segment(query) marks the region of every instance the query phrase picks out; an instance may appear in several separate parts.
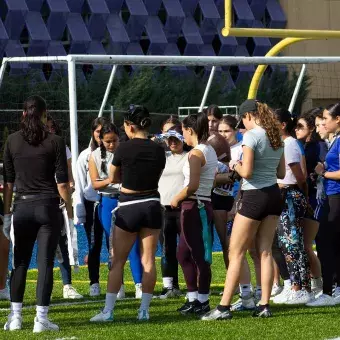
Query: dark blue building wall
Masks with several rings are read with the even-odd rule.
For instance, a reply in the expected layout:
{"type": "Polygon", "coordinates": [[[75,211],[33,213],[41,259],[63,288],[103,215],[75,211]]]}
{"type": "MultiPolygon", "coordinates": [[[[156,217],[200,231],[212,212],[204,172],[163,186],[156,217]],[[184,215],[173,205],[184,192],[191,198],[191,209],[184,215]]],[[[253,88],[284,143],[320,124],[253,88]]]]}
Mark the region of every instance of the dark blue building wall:
{"type": "MultiPolygon", "coordinates": [[[[221,31],[224,25],[224,0],[0,0],[0,57],[81,54],[116,54],[159,55],[258,56],[265,54],[275,42],[267,38],[222,38],[221,31]]],[[[281,28],[285,27],[286,19],[278,0],[233,0],[234,24],[239,27],[264,27],[281,28]]],[[[251,66],[231,70],[231,77],[235,84],[252,70],[251,66]]],[[[11,72],[17,72],[30,66],[18,64],[11,66],[11,72]]],[[[182,72],[186,68],[179,68],[182,72]]]]}

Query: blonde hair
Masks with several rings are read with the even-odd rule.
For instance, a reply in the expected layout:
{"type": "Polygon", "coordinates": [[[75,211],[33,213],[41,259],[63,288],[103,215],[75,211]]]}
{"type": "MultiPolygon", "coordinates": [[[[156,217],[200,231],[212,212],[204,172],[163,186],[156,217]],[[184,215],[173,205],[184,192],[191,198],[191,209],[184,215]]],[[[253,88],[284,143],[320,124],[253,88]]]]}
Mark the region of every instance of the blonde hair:
{"type": "Polygon", "coordinates": [[[257,111],[250,113],[255,119],[260,126],[265,130],[269,140],[271,147],[275,150],[279,149],[279,148],[283,147],[283,144],[281,136],[280,128],[280,124],[273,110],[266,104],[257,101],[257,111]]]}

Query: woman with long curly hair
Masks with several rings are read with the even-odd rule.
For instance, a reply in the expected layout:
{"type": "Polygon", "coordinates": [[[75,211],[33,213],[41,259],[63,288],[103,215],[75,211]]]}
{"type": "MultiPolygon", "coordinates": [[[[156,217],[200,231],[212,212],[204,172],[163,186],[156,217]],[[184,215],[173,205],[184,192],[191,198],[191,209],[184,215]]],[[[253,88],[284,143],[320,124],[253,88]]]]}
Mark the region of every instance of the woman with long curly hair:
{"type": "Polygon", "coordinates": [[[274,113],[267,105],[255,100],[246,100],[240,107],[240,116],[247,131],[244,135],[242,144],[243,148],[243,161],[231,161],[229,166],[243,178],[240,197],[237,203],[237,209],[230,241],[229,254],[229,266],[222,298],[220,303],[215,309],[203,316],[201,320],[215,320],[232,319],[230,305],[236,288],[239,282],[242,265],[246,251],[254,241],[261,263],[261,274],[262,294],[261,299],[253,315],[257,317],[270,317],[269,302],[273,281],[273,261],[271,252],[273,240],[278,220],[283,208],[280,191],[277,182],[277,178],[285,178],[285,162],[279,124],[274,113]]]}

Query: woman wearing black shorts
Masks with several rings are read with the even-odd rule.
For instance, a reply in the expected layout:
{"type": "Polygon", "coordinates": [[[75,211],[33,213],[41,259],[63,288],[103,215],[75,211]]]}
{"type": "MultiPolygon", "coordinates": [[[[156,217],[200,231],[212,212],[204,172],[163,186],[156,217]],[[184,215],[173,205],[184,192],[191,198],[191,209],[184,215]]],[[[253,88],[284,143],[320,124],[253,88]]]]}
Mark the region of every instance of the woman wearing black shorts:
{"type": "Polygon", "coordinates": [[[229,260],[230,261],[223,296],[219,305],[212,311],[203,316],[201,320],[231,319],[230,305],[234,294],[235,289],[239,282],[240,272],[245,254],[251,243],[255,240],[261,263],[261,274],[262,296],[258,306],[253,315],[259,317],[267,317],[271,316],[268,303],[271,295],[273,280],[273,261],[271,253],[272,244],[278,220],[282,210],[281,194],[276,179],[285,177],[285,164],[283,152],[283,144],[281,138],[279,125],[274,113],[267,105],[254,100],[247,100],[240,107],[240,115],[247,130],[243,138],[243,157],[242,162],[231,162],[231,167],[243,178],[240,198],[237,204],[237,209],[230,241],[229,260]]]}
{"type": "Polygon", "coordinates": [[[4,150],[4,214],[6,221],[12,221],[12,227],[7,222],[4,226],[5,230],[11,229],[11,239],[13,247],[13,266],[10,283],[11,311],[4,329],[9,330],[20,330],[22,325],[22,304],[24,296],[27,272],[30,262],[35,241],[37,240],[38,246],[37,262],[38,266],[37,299],[37,314],[35,319],[33,332],[37,333],[53,330],[59,330],[58,326],[49,321],[47,317],[53,285],[53,272],[54,258],[60,235],[63,222],[60,206],[60,196],[65,202],[69,218],[73,218],[69,186],[65,144],[62,138],[47,132],[44,124],[46,120],[46,103],[40,96],[34,96],[26,99],[21,126],[21,130],[9,136],[4,150]],[[13,190],[14,184],[16,188],[12,216],[10,219],[13,190]]]}
{"type": "Polygon", "coordinates": [[[148,139],[148,129],[151,124],[150,114],[147,109],[141,106],[131,106],[124,118],[124,125],[125,131],[130,140],[120,145],[115,152],[109,176],[112,182],[122,184],[112,241],[113,246],[112,263],[108,281],[105,306],[102,312],[92,318],[90,322],[103,322],[112,321],[114,307],[121,284],[121,280],[125,263],[132,247],[139,236],[141,244],[141,258],[143,267],[142,294],[141,306],[138,312],[138,320],[149,320],[149,308],[156,281],[155,255],[160,232],[163,222],[163,210],[160,203],[160,196],[158,192],[158,183],[166,162],[164,148],[156,143],[148,139]]]}

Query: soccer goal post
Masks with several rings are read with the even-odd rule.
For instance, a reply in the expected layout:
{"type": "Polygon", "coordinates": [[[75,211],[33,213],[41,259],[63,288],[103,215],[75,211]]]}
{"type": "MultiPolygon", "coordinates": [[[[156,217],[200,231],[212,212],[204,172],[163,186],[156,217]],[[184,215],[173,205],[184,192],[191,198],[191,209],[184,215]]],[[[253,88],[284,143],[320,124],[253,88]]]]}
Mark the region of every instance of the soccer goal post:
{"type": "MultiPolygon", "coordinates": [[[[49,56],[35,57],[19,57],[3,58],[0,70],[0,88],[4,77],[7,65],[14,63],[47,64],[62,64],[67,65],[68,75],[69,97],[70,135],[72,158],[72,169],[75,177],[76,175],[76,163],[78,156],[78,131],[77,108],[76,67],[77,64],[88,65],[110,65],[113,67],[109,82],[113,80],[117,65],[159,66],[209,66],[213,67],[224,66],[267,65],[286,65],[319,64],[336,63],[340,62],[340,57],[220,57],[198,56],[145,56],[123,55],[69,55],[58,57],[49,56]]],[[[110,85],[106,89],[110,91],[110,85]]]]}

